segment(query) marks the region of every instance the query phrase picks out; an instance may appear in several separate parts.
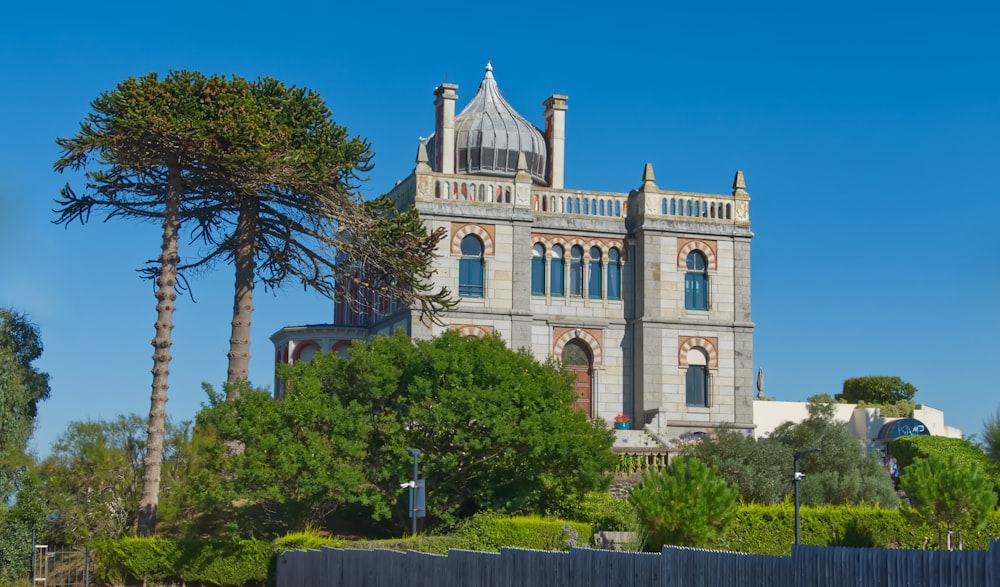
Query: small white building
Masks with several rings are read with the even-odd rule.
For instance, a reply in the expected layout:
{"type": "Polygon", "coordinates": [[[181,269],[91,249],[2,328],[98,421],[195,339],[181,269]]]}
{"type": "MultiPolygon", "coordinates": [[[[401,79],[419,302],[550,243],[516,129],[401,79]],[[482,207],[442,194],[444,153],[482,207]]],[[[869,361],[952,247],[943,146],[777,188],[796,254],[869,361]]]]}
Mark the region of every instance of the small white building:
{"type": "MultiPolygon", "coordinates": [[[[929,406],[917,404],[911,416],[906,418],[892,417],[883,417],[880,413],[880,408],[838,403],[834,405],[834,419],[847,425],[850,431],[866,445],[883,444],[896,437],[911,435],[930,435],[954,438],[962,438],[961,429],[945,425],[943,411],[929,406]]],[[[808,418],[807,402],[756,400],[753,403],[754,436],[759,439],[767,436],[784,422],[800,422],[808,418]]]]}

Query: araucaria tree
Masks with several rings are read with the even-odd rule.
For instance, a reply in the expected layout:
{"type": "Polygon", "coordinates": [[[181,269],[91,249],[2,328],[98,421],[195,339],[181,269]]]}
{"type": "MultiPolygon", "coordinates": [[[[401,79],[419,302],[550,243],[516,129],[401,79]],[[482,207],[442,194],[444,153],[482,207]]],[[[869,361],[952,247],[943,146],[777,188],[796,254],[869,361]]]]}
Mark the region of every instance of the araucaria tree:
{"type": "MultiPolygon", "coordinates": [[[[331,297],[357,291],[376,291],[406,305],[416,303],[429,315],[450,304],[447,290],[432,291],[430,266],[437,242],[445,235],[443,227],[428,236],[414,209],[399,213],[386,197],[362,205],[356,191],[359,175],[371,169],[370,144],[357,137],[349,137],[345,128],[332,122],[330,111],[319,94],[305,88],[289,87],[268,77],[250,83],[236,77],[228,83],[238,115],[229,150],[220,158],[214,204],[199,210],[197,234],[213,247],[209,253],[181,270],[223,260],[236,268],[227,383],[247,379],[254,286],[257,279],[267,288],[276,288],[291,279],[331,297]],[[360,287],[336,287],[353,282],[360,287]]],[[[366,303],[364,295],[342,301],[356,306],[366,303]]]]}
{"type": "Polygon", "coordinates": [[[347,138],[346,131],[329,120],[330,113],[318,95],[305,89],[288,88],[266,77],[253,83],[238,77],[206,76],[196,72],[176,71],[161,79],[155,74],[127,79],[98,97],[76,136],[57,140],[63,154],[55,163],[56,171],[84,170],[84,190],[79,194],[67,184],[58,202],[56,223],[87,222],[94,211],[117,217],[162,224],[160,255],[147,271],[157,282],[152,391],[138,533],[151,534],[155,528],[176,287],[180,259],[177,240],[185,223],[194,237],[211,245],[203,256],[185,266],[195,267],[217,260],[233,261],[237,273],[228,380],[246,379],[254,275],[273,287],[292,276],[326,294],[334,293],[336,280],[362,280],[362,286],[377,288],[405,303],[418,303],[430,312],[448,303],[447,291],[430,292],[429,267],[440,232],[428,235],[411,210],[400,214],[363,203],[352,191],[356,174],[369,168],[370,151],[364,140],[347,138]],[[375,240],[389,235],[397,240],[375,240]],[[348,262],[337,264],[338,255],[348,262]]]}
{"type": "Polygon", "coordinates": [[[737,511],[738,491],[717,475],[715,468],[707,465],[695,458],[679,456],[672,460],[668,468],[660,472],[644,473],[642,481],[631,489],[628,498],[635,508],[645,539],[645,550],[659,550],[664,545],[699,547],[708,545],[724,533],[735,518],[737,511]]]}

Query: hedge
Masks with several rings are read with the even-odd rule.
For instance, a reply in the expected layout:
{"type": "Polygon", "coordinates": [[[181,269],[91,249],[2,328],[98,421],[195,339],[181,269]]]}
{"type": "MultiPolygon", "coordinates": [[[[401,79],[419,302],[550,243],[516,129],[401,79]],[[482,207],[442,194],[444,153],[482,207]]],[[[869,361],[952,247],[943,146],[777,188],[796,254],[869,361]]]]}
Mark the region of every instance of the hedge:
{"type": "Polygon", "coordinates": [[[991,479],[997,492],[1000,493],[1000,464],[993,461],[978,447],[965,439],[934,436],[907,436],[894,439],[889,445],[888,450],[890,455],[895,458],[900,467],[901,472],[916,459],[936,455],[945,460],[952,454],[963,465],[975,464],[991,479]]]}
{"type": "MultiPolygon", "coordinates": [[[[901,549],[937,549],[940,539],[937,529],[905,516],[900,511],[869,506],[824,506],[816,507],[802,506],[800,510],[802,543],[815,545],[888,548],[901,549]]],[[[775,505],[744,505],[740,507],[730,531],[712,546],[720,549],[757,554],[789,555],[794,541],[794,507],[790,504],[775,505]]],[[[967,549],[987,549],[991,538],[1000,538],[1000,511],[994,510],[988,517],[986,524],[980,530],[963,532],[963,547],[967,549]]]]}

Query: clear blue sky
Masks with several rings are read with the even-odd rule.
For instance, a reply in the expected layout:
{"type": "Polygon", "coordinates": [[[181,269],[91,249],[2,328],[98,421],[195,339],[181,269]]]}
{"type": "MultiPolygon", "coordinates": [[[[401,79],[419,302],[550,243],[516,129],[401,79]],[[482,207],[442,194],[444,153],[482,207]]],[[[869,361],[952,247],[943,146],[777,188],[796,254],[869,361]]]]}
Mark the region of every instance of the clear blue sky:
{"type": "MultiPolygon", "coordinates": [[[[847,376],[898,374],[919,388],[917,400],[945,410],[948,422],[974,434],[1000,403],[995,367],[1000,361],[1000,231],[1000,45],[997,41],[998,10],[993,3],[850,2],[478,3],[236,3],[180,2],[16,3],[0,22],[0,304],[26,312],[40,326],[46,350],[37,366],[51,374],[52,396],[41,408],[34,446],[43,455],[69,421],[148,413],[154,312],[153,287],[134,272],[158,253],[159,227],[93,218],[88,227],[51,225],[53,201],[63,183],[80,179],[54,174],[55,137],[74,134],[92,99],[128,76],[179,69],[254,77],[265,75],[320,91],[342,125],[373,142],[377,165],[363,191],[370,196],[387,190],[411,171],[418,138],[433,131],[433,89],[444,80],[459,84],[459,108],[473,95],[488,57],[507,101],[541,127],[541,101],[555,91],[568,95],[566,187],[624,192],[639,185],[644,162],[653,163],[660,188],[728,194],[735,170],[744,169],[751,201],[755,362],[767,371],[767,396],[795,401],[820,392],[836,393],[847,376]]],[[[200,383],[220,384],[225,378],[233,274],[228,267],[191,279],[194,296],[180,298],[176,315],[168,410],[174,419],[191,419],[205,398],[200,383]]],[[[295,287],[272,294],[258,290],[253,326],[251,380],[271,386],[273,364],[269,335],[284,325],[330,322],[332,303],[295,287]]]]}

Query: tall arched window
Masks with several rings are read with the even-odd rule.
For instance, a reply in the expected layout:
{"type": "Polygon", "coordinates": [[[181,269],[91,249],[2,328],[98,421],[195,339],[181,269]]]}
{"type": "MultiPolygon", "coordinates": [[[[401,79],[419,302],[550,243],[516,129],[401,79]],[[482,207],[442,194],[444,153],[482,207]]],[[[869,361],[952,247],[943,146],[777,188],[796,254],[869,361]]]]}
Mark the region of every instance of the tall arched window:
{"type": "Polygon", "coordinates": [[[551,253],[550,274],[550,295],[560,297],[564,296],[565,263],[564,258],[564,248],[557,244],[552,247],[551,253]]]}
{"type": "Polygon", "coordinates": [[[576,245],[571,248],[570,261],[570,296],[582,296],[583,292],[583,250],[581,246],[576,245]]]}
{"type": "Polygon", "coordinates": [[[691,310],[708,310],[708,282],[707,263],[705,255],[700,250],[693,250],[687,255],[686,262],[687,272],[685,276],[685,308],[691,310]]]}
{"type": "Polygon", "coordinates": [[[540,243],[535,243],[532,248],[531,275],[531,294],[537,296],[545,296],[545,247],[540,243]]]}
{"type": "Polygon", "coordinates": [[[686,403],[690,406],[709,407],[709,381],[707,365],[707,355],[701,348],[692,348],[688,353],[688,366],[686,374],[686,403]]]}
{"type": "Polygon", "coordinates": [[[461,243],[461,257],[459,263],[459,283],[458,292],[460,297],[475,297],[480,298],[484,297],[484,260],[483,256],[484,250],[483,242],[476,236],[471,234],[464,237],[461,243]]]}
{"type": "Polygon", "coordinates": [[[621,286],[621,277],[620,252],[616,247],[609,250],[608,276],[607,291],[608,299],[615,300],[620,300],[622,295],[621,286]]]}
{"type": "Polygon", "coordinates": [[[589,254],[588,273],[588,297],[592,299],[602,299],[602,294],[603,275],[602,266],[602,251],[596,246],[590,248],[589,254]]]}

